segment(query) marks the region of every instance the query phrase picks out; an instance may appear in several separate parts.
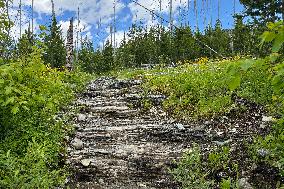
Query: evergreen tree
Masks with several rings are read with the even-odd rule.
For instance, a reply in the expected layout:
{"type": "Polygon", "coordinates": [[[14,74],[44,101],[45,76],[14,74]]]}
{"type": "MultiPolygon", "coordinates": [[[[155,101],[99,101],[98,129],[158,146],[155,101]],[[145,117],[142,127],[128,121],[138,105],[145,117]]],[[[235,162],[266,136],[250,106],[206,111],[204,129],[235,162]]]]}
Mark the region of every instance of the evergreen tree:
{"type": "Polygon", "coordinates": [[[162,28],[161,29],[159,43],[159,56],[160,62],[164,63],[165,64],[169,64],[172,62],[170,62],[174,54],[172,50],[172,37],[171,32],[167,30],[164,27],[162,28]]]}
{"type": "Polygon", "coordinates": [[[66,51],[63,38],[62,37],[61,26],[58,26],[57,20],[56,19],[55,12],[53,11],[51,24],[48,29],[48,33],[45,38],[44,41],[46,48],[44,56],[44,59],[45,63],[50,64],[52,67],[61,68],[65,65],[66,61],[66,51]]]}
{"type": "Polygon", "coordinates": [[[174,57],[174,61],[183,60],[191,60],[198,56],[199,48],[195,41],[195,40],[192,33],[191,28],[187,26],[187,27],[182,28],[178,29],[175,30],[174,35],[173,42],[174,40],[174,53],[175,53],[174,57]]]}
{"type": "Polygon", "coordinates": [[[282,7],[284,4],[283,0],[240,0],[240,2],[244,5],[245,9],[245,15],[253,18],[255,22],[260,23],[265,23],[269,21],[274,22],[277,20],[281,19],[281,14],[283,19],[284,17],[284,8],[282,7]]]}
{"type": "Polygon", "coordinates": [[[102,52],[102,60],[104,61],[99,62],[99,65],[98,65],[100,69],[99,71],[102,72],[107,72],[111,70],[114,66],[113,63],[114,65],[114,57],[112,43],[111,45],[110,41],[107,41],[105,45],[104,50],[102,52]]]}
{"type": "Polygon", "coordinates": [[[94,59],[95,54],[93,44],[87,37],[82,41],[82,46],[80,50],[78,55],[78,59],[83,70],[87,72],[92,73],[96,71],[96,66],[95,57],[94,59]]]}
{"type": "MultiPolygon", "coordinates": [[[[213,29],[212,42],[211,47],[219,53],[219,55],[226,56],[230,56],[230,39],[228,30],[226,30],[222,29],[221,21],[219,20],[217,20],[214,30],[213,29]]],[[[217,55],[215,54],[214,54],[215,56],[217,55]]]]}
{"type": "Polygon", "coordinates": [[[29,27],[21,37],[19,40],[19,41],[17,45],[18,51],[18,55],[21,56],[19,57],[28,55],[33,51],[32,47],[34,44],[34,36],[31,31],[29,27]]]}
{"type": "Polygon", "coordinates": [[[250,43],[252,35],[251,37],[251,35],[249,26],[244,24],[243,21],[243,17],[238,15],[237,15],[235,17],[235,26],[233,30],[233,41],[235,54],[241,54],[243,55],[250,54],[251,49],[252,47],[250,43]]]}
{"type": "MultiPolygon", "coordinates": [[[[214,41],[214,28],[210,25],[208,25],[205,29],[203,38],[201,39],[204,41],[201,41],[207,44],[207,45],[211,47],[213,46],[215,42],[214,41]]],[[[205,57],[210,57],[214,56],[214,54],[210,49],[206,48],[203,51],[203,55],[204,53],[205,57]]]]}
{"type": "Polygon", "coordinates": [[[115,63],[118,67],[123,68],[128,68],[132,66],[133,64],[133,57],[134,57],[131,50],[131,43],[127,42],[126,39],[126,34],[124,34],[124,37],[121,43],[119,48],[117,49],[116,56],[116,61],[115,63]]]}
{"type": "Polygon", "coordinates": [[[5,0],[0,0],[0,65],[8,62],[11,57],[12,53],[11,52],[13,48],[13,45],[12,40],[10,34],[10,29],[13,24],[9,18],[8,12],[7,10],[9,7],[9,2],[11,1],[5,0]]]}

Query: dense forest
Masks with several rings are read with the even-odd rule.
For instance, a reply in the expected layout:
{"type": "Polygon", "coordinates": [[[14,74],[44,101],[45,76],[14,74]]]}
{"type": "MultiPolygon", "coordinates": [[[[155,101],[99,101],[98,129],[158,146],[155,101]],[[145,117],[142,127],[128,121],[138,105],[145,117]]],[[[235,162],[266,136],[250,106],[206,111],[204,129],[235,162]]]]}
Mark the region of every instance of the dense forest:
{"type": "MultiPolygon", "coordinates": [[[[220,188],[224,189],[235,188],[284,188],[284,182],[284,95],[284,44],[284,0],[263,0],[259,1],[239,0],[245,11],[233,15],[234,25],[229,29],[224,29],[219,18],[214,25],[208,24],[203,31],[185,24],[168,26],[158,24],[150,27],[144,27],[143,23],[135,23],[124,33],[124,37],[120,44],[114,45],[113,41],[106,40],[102,48],[96,48],[91,39],[80,37],[80,47],[73,48],[73,19],[70,23],[67,45],[55,12],[53,0],[50,23],[40,26],[38,31],[34,31],[32,26],[23,32],[18,39],[12,38],[11,29],[14,24],[10,17],[11,0],[0,0],[0,188],[46,188],[63,187],[71,172],[65,161],[66,148],[68,141],[65,137],[74,134],[75,128],[70,122],[72,116],[60,116],[86,87],[88,83],[98,77],[107,76],[129,79],[140,79],[144,82],[141,87],[144,91],[143,95],[162,94],[167,97],[161,106],[171,117],[186,122],[194,120],[209,120],[234,114],[240,116],[262,114],[262,122],[269,122],[269,127],[261,124],[260,128],[256,128],[252,141],[240,140],[241,146],[226,146],[226,142],[234,139],[225,140],[219,148],[207,151],[195,144],[192,151],[184,154],[183,158],[169,171],[181,188],[220,188]],[[239,176],[244,172],[250,176],[250,184],[239,176]],[[257,177],[254,171],[261,169],[267,177],[257,177]],[[239,182],[245,181],[246,186],[239,182]],[[253,164],[256,168],[248,167],[253,164]],[[224,177],[218,173],[225,173],[224,177]],[[268,177],[269,173],[275,177],[268,177]]],[[[153,104],[146,98],[141,101],[143,111],[150,111],[153,104]]],[[[249,117],[244,122],[254,119],[249,117]]],[[[172,23],[164,18],[164,22],[172,23]]]]}

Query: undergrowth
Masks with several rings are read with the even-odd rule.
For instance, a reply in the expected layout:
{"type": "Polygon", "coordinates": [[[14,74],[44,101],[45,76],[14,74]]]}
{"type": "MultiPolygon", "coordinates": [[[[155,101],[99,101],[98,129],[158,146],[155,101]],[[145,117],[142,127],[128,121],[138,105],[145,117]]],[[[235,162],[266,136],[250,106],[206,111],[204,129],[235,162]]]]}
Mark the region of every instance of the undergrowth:
{"type": "Polygon", "coordinates": [[[70,103],[75,96],[75,93],[80,91],[91,76],[77,71],[71,72],[52,69],[42,63],[41,54],[40,49],[34,48],[34,52],[12,63],[0,66],[0,166],[0,188],[50,188],[61,185],[66,180],[67,172],[61,164],[63,153],[64,155],[63,137],[71,128],[67,125],[63,124],[63,121],[53,119],[60,108],[70,103]]]}
{"type": "MultiPolygon", "coordinates": [[[[186,62],[175,68],[157,68],[150,70],[135,70],[131,72],[122,72],[118,75],[122,77],[141,78],[145,81],[143,86],[146,93],[161,93],[166,95],[167,97],[163,104],[163,108],[176,117],[187,120],[198,118],[210,118],[223,115],[236,107],[235,97],[263,106],[269,114],[275,118],[276,121],[269,135],[256,137],[254,142],[248,146],[250,146],[248,150],[238,152],[249,155],[245,162],[266,165],[276,168],[279,176],[284,176],[284,131],[283,127],[284,123],[284,67],[283,56],[279,53],[284,42],[284,26],[282,22],[268,24],[268,31],[261,36],[263,43],[268,42],[272,44],[272,54],[265,58],[260,59],[244,58],[236,60],[210,61],[204,58],[201,64],[198,63],[186,62]],[[265,153],[264,157],[260,157],[259,150],[265,153]]],[[[181,183],[183,188],[239,188],[238,180],[240,172],[238,162],[234,162],[230,155],[230,149],[225,148],[214,150],[208,155],[202,154],[200,148],[195,146],[189,152],[184,154],[176,169],[170,170],[177,181],[181,183]],[[216,169],[221,170],[226,170],[232,174],[218,181],[212,175],[216,169]]],[[[274,183],[279,188],[284,187],[281,183],[274,183]]]]}

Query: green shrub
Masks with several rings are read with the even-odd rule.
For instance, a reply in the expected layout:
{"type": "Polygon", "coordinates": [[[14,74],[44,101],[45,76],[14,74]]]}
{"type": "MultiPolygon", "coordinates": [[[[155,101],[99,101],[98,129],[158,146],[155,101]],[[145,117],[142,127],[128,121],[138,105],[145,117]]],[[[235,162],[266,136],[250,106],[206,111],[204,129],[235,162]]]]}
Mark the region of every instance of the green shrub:
{"type": "Polygon", "coordinates": [[[200,153],[200,149],[196,146],[194,146],[192,150],[185,153],[181,160],[179,161],[178,166],[176,169],[171,170],[171,174],[174,176],[175,180],[181,183],[182,184],[182,188],[187,189],[205,189],[212,188],[214,181],[209,181],[205,178],[207,177],[209,173],[206,173],[206,167],[204,167],[202,162],[202,157],[200,153]]]}
{"type": "Polygon", "coordinates": [[[231,99],[231,95],[234,90],[239,96],[264,105],[271,103],[272,88],[269,79],[269,71],[266,66],[255,65],[256,69],[252,69],[248,71],[239,70],[239,66],[248,60],[240,60],[238,61],[229,61],[209,63],[204,65],[190,65],[186,64],[182,66],[169,70],[160,70],[161,74],[157,73],[146,77],[146,82],[144,85],[145,90],[162,93],[168,96],[168,98],[164,103],[165,109],[180,117],[184,118],[202,116],[211,116],[229,111],[233,103],[231,99]],[[241,82],[239,74],[235,77],[236,73],[241,74],[244,79],[241,82]]]}
{"type": "Polygon", "coordinates": [[[218,186],[223,189],[237,188],[236,180],[238,179],[238,175],[233,177],[224,178],[220,181],[216,180],[214,176],[217,172],[221,170],[221,171],[230,172],[230,170],[234,170],[237,174],[238,170],[238,166],[236,164],[232,164],[230,158],[230,151],[229,147],[224,146],[223,148],[213,150],[213,151],[206,156],[201,153],[200,148],[196,145],[190,150],[191,151],[186,152],[178,163],[178,167],[170,171],[173,176],[174,176],[175,180],[182,184],[182,188],[187,189],[197,189],[199,188],[204,189],[215,188],[218,186]]]}
{"type": "Polygon", "coordinates": [[[50,68],[44,64],[41,58],[41,50],[34,48],[31,54],[13,63],[0,66],[0,188],[51,188],[59,185],[64,182],[66,176],[66,172],[63,167],[59,166],[61,159],[60,154],[64,154],[64,148],[62,145],[64,134],[64,130],[67,130],[67,126],[61,121],[55,121],[53,118],[60,108],[71,102],[74,97],[75,92],[81,89],[89,78],[86,74],[75,72],[60,71],[50,68]]]}

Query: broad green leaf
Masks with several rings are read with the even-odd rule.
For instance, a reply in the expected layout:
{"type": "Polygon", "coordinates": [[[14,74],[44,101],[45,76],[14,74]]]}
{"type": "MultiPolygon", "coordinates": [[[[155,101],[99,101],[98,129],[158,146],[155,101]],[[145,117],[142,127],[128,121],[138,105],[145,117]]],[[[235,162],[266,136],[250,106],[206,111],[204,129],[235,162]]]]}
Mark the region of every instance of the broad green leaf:
{"type": "Polygon", "coordinates": [[[246,71],[254,65],[256,61],[252,59],[247,59],[240,64],[240,65],[242,69],[242,70],[246,71]]]}
{"type": "Polygon", "coordinates": [[[280,35],[279,33],[275,39],[274,44],[273,42],[272,52],[277,52],[281,49],[282,45],[284,42],[284,34],[281,35],[281,32],[280,35]]]}
{"type": "Polygon", "coordinates": [[[272,30],[275,26],[275,23],[271,22],[268,22],[266,25],[268,29],[272,30]]]}
{"type": "Polygon", "coordinates": [[[241,83],[241,75],[239,74],[237,75],[236,75],[230,78],[230,80],[228,84],[230,90],[233,91],[239,87],[241,83]]]}
{"type": "Polygon", "coordinates": [[[9,159],[10,156],[10,152],[12,151],[8,150],[6,155],[9,159]]]}
{"type": "Polygon", "coordinates": [[[280,57],[280,54],[276,53],[272,53],[269,57],[269,61],[273,63],[274,62],[280,57]]]}
{"type": "Polygon", "coordinates": [[[274,40],[277,35],[273,32],[267,32],[265,36],[265,40],[266,42],[270,42],[274,40]]]}
{"type": "Polygon", "coordinates": [[[5,88],[5,94],[8,95],[12,93],[13,87],[9,86],[8,86],[6,87],[5,88]]]}
{"type": "Polygon", "coordinates": [[[19,94],[22,94],[22,91],[18,90],[20,89],[14,88],[13,91],[19,94]]]}
{"type": "Polygon", "coordinates": [[[265,42],[269,42],[273,41],[276,36],[276,34],[272,32],[266,31],[259,37],[262,39],[260,44],[261,46],[261,48],[264,43],[265,42]]]}
{"type": "Polygon", "coordinates": [[[0,84],[4,84],[6,82],[2,79],[0,79],[0,84]]]}
{"type": "Polygon", "coordinates": [[[231,64],[227,67],[227,68],[226,72],[230,75],[234,76],[235,75],[237,74],[239,70],[238,69],[235,65],[231,64]]]}
{"type": "Polygon", "coordinates": [[[14,115],[18,113],[19,109],[19,107],[17,105],[13,107],[11,111],[14,115]]]}
{"type": "Polygon", "coordinates": [[[30,109],[26,106],[22,106],[23,109],[29,111],[30,109]]]}
{"type": "Polygon", "coordinates": [[[11,97],[7,99],[3,104],[3,106],[8,106],[6,105],[10,104],[14,103],[15,99],[15,97],[11,97]]]}
{"type": "Polygon", "coordinates": [[[49,110],[50,109],[54,108],[54,104],[50,102],[48,102],[46,106],[49,110]]]}
{"type": "Polygon", "coordinates": [[[20,104],[20,105],[29,103],[26,101],[22,101],[18,103],[20,104]]]}

